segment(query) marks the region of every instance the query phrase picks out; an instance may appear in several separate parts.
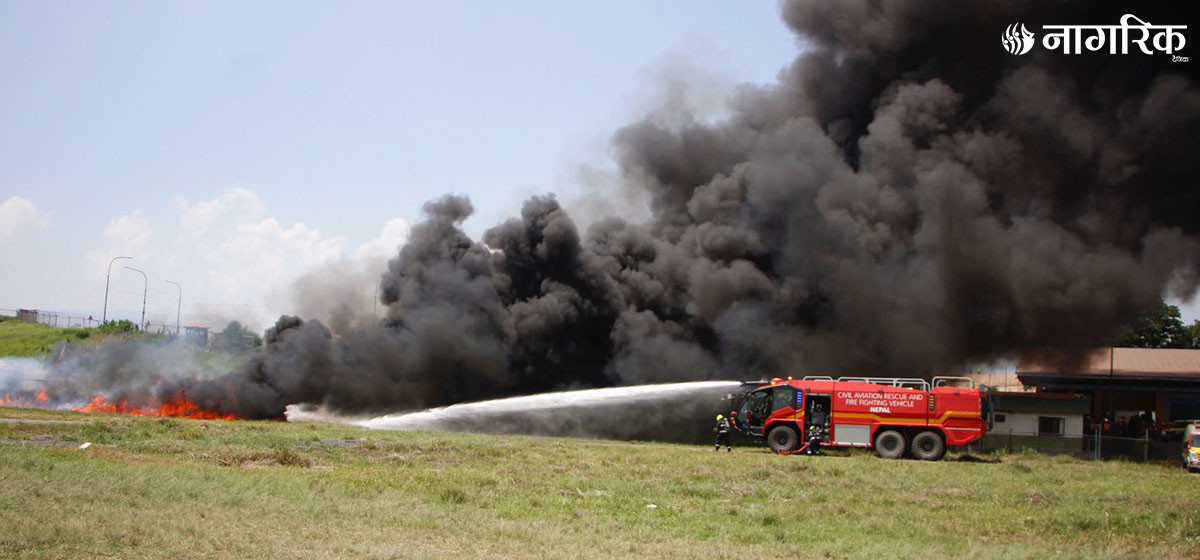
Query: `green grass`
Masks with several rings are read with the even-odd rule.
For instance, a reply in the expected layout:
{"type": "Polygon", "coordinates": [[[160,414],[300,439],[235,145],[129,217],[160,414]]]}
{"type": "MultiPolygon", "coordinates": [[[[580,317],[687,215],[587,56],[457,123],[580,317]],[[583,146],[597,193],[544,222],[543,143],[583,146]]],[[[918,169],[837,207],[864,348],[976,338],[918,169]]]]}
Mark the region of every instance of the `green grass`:
{"type": "Polygon", "coordinates": [[[59,342],[64,340],[73,341],[80,341],[88,339],[92,333],[93,329],[78,328],[58,328],[42,324],[21,322],[12,317],[0,317],[0,356],[18,356],[23,357],[45,355],[59,342]]]}
{"type": "MultiPolygon", "coordinates": [[[[94,328],[62,328],[36,323],[22,322],[13,317],[0,316],[0,357],[10,356],[19,357],[36,357],[60,351],[59,343],[82,344],[92,348],[114,337],[126,339],[135,339],[146,342],[153,342],[164,339],[164,335],[156,333],[145,333],[134,330],[133,324],[127,321],[113,322],[94,328]]],[[[209,352],[213,354],[222,354],[234,356],[225,352],[209,352]]]]}
{"type": "Polygon", "coordinates": [[[43,558],[440,558],[444,557],[603,558],[649,557],[700,558],[1196,558],[1200,553],[1200,478],[1173,467],[1020,454],[995,457],[995,463],[948,460],[937,463],[882,460],[862,452],[822,457],[779,457],[756,447],[716,453],[702,447],[455,433],[373,432],[346,426],[140,418],[0,408],[0,417],[84,421],[80,424],[0,424],[0,557],[43,558]]]}

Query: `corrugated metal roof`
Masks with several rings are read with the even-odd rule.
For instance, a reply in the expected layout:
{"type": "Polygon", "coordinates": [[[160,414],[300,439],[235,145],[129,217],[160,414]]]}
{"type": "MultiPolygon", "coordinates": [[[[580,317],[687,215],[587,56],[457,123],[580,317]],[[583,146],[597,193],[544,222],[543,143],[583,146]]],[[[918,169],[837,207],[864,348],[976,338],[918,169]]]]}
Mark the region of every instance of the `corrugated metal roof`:
{"type": "Polygon", "coordinates": [[[1057,365],[1051,362],[1032,361],[1028,362],[1023,361],[1017,368],[1017,374],[1093,377],[1109,377],[1163,379],[1200,379],[1200,350],[1186,349],[1101,348],[1088,351],[1082,364],[1071,366],[1057,365]]]}

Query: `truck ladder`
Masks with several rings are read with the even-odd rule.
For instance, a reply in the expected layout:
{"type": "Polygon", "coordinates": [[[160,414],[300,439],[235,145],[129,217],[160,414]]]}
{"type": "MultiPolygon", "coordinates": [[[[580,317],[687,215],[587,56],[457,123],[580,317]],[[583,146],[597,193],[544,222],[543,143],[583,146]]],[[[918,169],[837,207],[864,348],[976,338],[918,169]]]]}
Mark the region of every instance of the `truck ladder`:
{"type": "Polygon", "coordinates": [[[842,377],[835,379],[828,376],[805,376],[804,380],[834,381],[841,382],[859,382],[891,386],[901,388],[909,388],[923,390],[928,390],[929,384],[926,380],[918,378],[896,378],[874,377],[842,377]]]}
{"type": "MultiPolygon", "coordinates": [[[[897,387],[924,390],[928,391],[931,386],[931,382],[918,378],[900,378],[847,376],[835,379],[829,376],[814,376],[804,376],[803,380],[849,382],[860,382],[897,387]]],[[[932,387],[953,386],[957,383],[965,383],[966,388],[975,389],[975,381],[968,377],[954,376],[935,376],[932,380],[932,387]]]]}
{"type": "Polygon", "coordinates": [[[966,388],[971,389],[975,388],[974,380],[968,377],[954,376],[936,376],[932,378],[933,387],[950,386],[956,386],[952,383],[965,382],[966,384],[966,388]]]}

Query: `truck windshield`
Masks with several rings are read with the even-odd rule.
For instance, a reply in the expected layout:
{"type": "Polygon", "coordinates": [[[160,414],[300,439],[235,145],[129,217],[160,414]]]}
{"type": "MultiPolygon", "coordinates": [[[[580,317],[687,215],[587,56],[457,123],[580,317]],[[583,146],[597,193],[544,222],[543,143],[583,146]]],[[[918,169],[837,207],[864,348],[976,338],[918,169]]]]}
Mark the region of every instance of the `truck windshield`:
{"type": "Polygon", "coordinates": [[[1200,434],[1195,434],[1192,436],[1191,445],[1193,447],[1200,447],[1200,434]]]}

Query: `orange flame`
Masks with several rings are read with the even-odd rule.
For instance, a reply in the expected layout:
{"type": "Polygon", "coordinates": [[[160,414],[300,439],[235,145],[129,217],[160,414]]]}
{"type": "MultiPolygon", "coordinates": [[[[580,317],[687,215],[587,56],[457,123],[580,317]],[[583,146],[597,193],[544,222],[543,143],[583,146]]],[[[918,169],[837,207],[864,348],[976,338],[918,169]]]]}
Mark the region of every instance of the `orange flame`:
{"type": "Polygon", "coordinates": [[[0,398],[0,406],[7,406],[25,408],[29,408],[34,407],[33,402],[27,398],[23,398],[19,395],[14,398],[9,393],[5,393],[2,400],[0,398]]]}
{"type": "Polygon", "coordinates": [[[47,389],[43,388],[37,395],[36,399],[39,403],[43,403],[47,402],[49,397],[47,389]]]}
{"type": "Polygon", "coordinates": [[[233,420],[240,419],[235,415],[216,412],[202,409],[181,392],[176,395],[159,403],[135,403],[124,399],[110,402],[104,395],[98,395],[92,398],[88,404],[74,410],[88,412],[106,412],[142,416],[165,417],[179,417],[195,419],[216,420],[233,420]]]}

